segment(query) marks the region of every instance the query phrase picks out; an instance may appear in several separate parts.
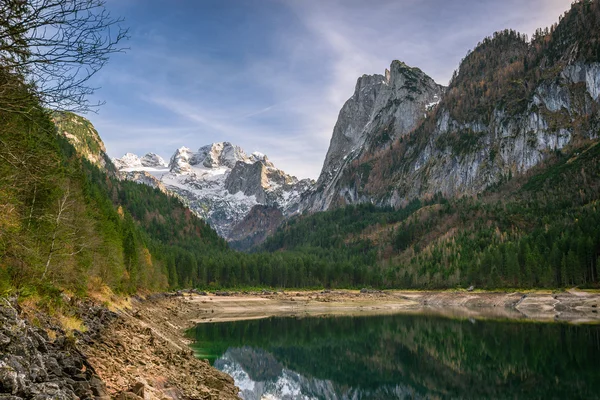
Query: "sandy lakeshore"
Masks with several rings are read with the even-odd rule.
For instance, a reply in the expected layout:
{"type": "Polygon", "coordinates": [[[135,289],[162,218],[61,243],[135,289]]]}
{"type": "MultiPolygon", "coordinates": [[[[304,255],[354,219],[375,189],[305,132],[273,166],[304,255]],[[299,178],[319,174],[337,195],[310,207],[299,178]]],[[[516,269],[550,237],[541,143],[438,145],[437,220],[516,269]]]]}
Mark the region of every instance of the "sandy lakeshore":
{"type": "Polygon", "coordinates": [[[397,313],[425,313],[453,317],[513,319],[530,319],[540,321],[563,321],[575,323],[600,322],[598,307],[600,303],[600,294],[574,290],[555,293],[538,291],[529,293],[515,292],[509,293],[450,291],[439,292],[425,291],[371,291],[365,292],[345,290],[343,291],[301,291],[253,293],[236,293],[220,292],[203,295],[184,295],[183,300],[193,306],[190,317],[194,323],[215,322],[264,318],[272,316],[362,315],[373,315],[397,313]]]}

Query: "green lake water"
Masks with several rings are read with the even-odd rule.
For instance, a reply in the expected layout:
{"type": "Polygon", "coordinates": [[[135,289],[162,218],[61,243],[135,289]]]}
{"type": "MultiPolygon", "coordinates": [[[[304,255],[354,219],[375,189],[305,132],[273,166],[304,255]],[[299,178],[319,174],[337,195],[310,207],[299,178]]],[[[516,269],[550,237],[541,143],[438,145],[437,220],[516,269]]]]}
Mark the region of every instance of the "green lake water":
{"type": "Polygon", "coordinates": [[[591,399],[600,398],[600,326],[478,320],[458,320],[422,315],[394,315],[390,316],[350,317],[275,318],[198,325],[189,333],[197,340],[193,347],[198,357],[207,359],[216,367],[234,377],[243,399],[405,399],[432,398],[591,399]]]}

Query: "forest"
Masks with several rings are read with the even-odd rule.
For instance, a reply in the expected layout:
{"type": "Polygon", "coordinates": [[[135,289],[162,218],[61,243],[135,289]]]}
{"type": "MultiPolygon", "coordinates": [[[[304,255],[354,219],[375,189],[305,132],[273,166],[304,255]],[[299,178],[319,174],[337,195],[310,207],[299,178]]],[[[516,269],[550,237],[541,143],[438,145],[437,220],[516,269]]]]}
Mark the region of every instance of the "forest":
{"type": "MultiPolygon", "coordinates": [[[[265,243],[248,253],[236,252],[176,196],[168,195],[157,189],[120,179],[107,158],[103,168],[90,161],[59,132],[51,102],[13,66],[0,65],[0,294],[58,296],[65,291],[82,295],[103,287],[125,294],[183,288],[363,288],[463,288],[473,285],[479,288],[526,288],[599,287],[600,252],[600,143],[579,139],[572,146],[548,155],[546,162],[522,176],[510,176],[477,196],[444,198],[440,195],[413,201],[398,210],[366,204],[343,207],[320,213],[299,216],[286,221],[265,243]]],[[[470,118],[472,113],[486,116],[491,107],[503,103],[508,111],[530,95],[531,83],[543,77],[542,63],[553,62],[561,66],[565,41],[581,40],[576,58],[587,61],[600,59],[599,41],[591,27],[599,21],[599,2],[581,1],[552,28],[537,32],[532,41],[513,31],[500,32],[468,54],[453,79],[445,101],[456,118],[470,118]]],[[[98,142],[88,141],[85,146],[97,150],[98,142]]],[[[581,126],[589,128],[595,121],[583,121],[581,126]]]]}

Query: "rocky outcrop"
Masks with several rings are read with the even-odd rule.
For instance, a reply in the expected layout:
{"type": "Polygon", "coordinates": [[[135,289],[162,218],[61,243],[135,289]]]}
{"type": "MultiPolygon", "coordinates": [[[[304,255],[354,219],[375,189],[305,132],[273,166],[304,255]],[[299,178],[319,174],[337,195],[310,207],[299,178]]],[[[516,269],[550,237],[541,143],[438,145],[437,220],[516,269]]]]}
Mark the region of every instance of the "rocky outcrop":
{"type": "Polygon", "coordinates": [[[33,326],[24,318],[18,305],[4,298],[0,298],[0,398],[16,400],[23,399],[110,399],[105,386],[84,354],[79,351],[75,343],[78,339],[89,340],[98,332],[98,324],[106,323],[113,316],[109,313],[100,313],[96,310],[91,310],[87,320],[96,321],[96,326],[92,323],[89,330],[85,335],[78,333],[74,336],[69,336],[59,327],[53,324],[43,315],[37,316],[42,327],[33,326]],[[58,336],[52,340],[47,333],[52,332],[58,336]]]}
{"type": "Polygon", "coordinates": [[[208,362],[196,359],[183,336],[185,328],[189,328],[191,308],[181,317],[176,309],[187,305],[179,299],[163,295],[155,295],[146,300],[138,297],[131,300],[131,308],[122,308],[116,313],[93,301],[63,297],[63,308],[81,321],[85,329],[66,332],[48,315],[35,309],[24,311],[14,302],[0,297],[0,399],[12,400],[29,399],[51,399],[66,400],[79,399],[102,400],[117,399],[148,400],[194,398],[201,399],[237,399],[238,389],[234,386],[232,378],[210,366],[208,362]],[[35,326],[30,323],[31,318],[36,321],[35,326]]]}
{"type": "Polygon", "coordinates": [[[115,172],[113,167],[107,154],[105,146],[98,133],[90,121],[78,115],[68,112],[53,112],[52,119],[57,129],[58,134],[67,139],[81,156],[85,157],[88,161],[111,174],[115,172]]]}
{"type": "Polygon", "coordinates": [[[417,127],[428,110],[440,101],[444,88],[436,83],[418,68],[412,68],[401,62],[394,61],[384,75],[364,75],[358,79],[353,96],[345,103],[338,117],[325,161],[315,189],[304,201],[303,208],[309,211],[318,211],[330,208],[345,189],[343,179],[348,166],[364,154],[387,146],[396,139],[409,133],[417,127]]]}
{"type": "MultiPolygon", "coordinates": [[[[523,174],[546,159],[551,152],[559,151],[576,140],[597,140],[600,127],[598,119],[598,103],[594,99],[596,88],[592,70],[600,75],[597,64],[568,66],[555,79],[541,83],[535,90],[533,96],[523,111],[516,113],[496,106],[488,122],[481,119],[468,122],[460,122],[453,118],[443,104],[433,118],[431,132],[422,131],[427,137],[408,146],[390,181],[393,190],[387,195],[380,190],[374,179],[363,181],[366,195],[381,203],[398,206],[413,198],[441,193],[449,197],[478,193],[490,186],[517,174],[523,174]],[[585,91],[582,86],[582,76],[587,76],[585,91]]],[[[381,167],[382,159],[376,166],[381,167]]]]}
{"type": "Polygon", "coordinates": [[[276,205],[281,199],[292,200],[287,202],[283,208],[283,211],[287,212],[289,208],[298,201],[293,198],[299,196],[312,183],[308,180],[300,181],[295,177],[289,175],[278,169],[264,156],[250,163],[238,161],[225,180],[225,187],[231,195],[241,192],[247,196],[254,196],[259,204],[276,205]]]}
{"type": "Polygon", "coordinates": [[[367,202],[398,207],[415,198],[423,198],[440,193],[448,197],[475,194],[516,174],[522,174],[544,161],[552,152],[560,150],[576,141],[599,139],[600,121],[598,117],[600,90],[600,63],[578,61],[559,69],[531,90],[531,95],[520,109],[510,108],[500,100],[490,113],[471,113],[468,119],[458,119],[451,113],[454,105],[444,101],[444,89],[418,70],[411,69],[395,61],[385,79],[379,75],[361,77],[358,82],[354,96],[344,105],[336,124],[324,167],[314,190],[305,195],[301,208],[308,211],[319,211],[342,205],[367,202]]]}
{"type": "Polygon", "coordinates": [[[278,208],[261,205],[255,205],[245,218],[233,227],[229,238],[231,247],[238,250],[246,250],[261,243],[277,229],[285,219],[283,212],[278,208]]]}

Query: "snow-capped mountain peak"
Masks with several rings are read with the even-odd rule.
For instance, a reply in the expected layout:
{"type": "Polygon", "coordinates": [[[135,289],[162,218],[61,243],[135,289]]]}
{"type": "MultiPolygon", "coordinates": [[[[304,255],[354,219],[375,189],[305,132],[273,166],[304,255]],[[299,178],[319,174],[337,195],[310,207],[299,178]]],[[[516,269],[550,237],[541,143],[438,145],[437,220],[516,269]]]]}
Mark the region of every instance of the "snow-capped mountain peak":
{"type": "Polygon", "coordinates": [[[208,168],[216,168],[224,166],[230,168],[234,168],[236,163],[240,160],[249,164],[250,160],[242,148],[234,145],[228,142],[219,142],[200,148],[197,154],[203,156],[202,164],[208,168]]]}
{"type": "Polygon", "coordinates": [[[176,173],[182,173],[191,171],[191,167],[190,160],[194,158],[194,153],[190,149],[186,147],[181,147],[175,151],[170,160],[168,167],[171,172],[176,173]]]}
{"type": "Polygon", "coordinates": [[[165,185],[166,190],[177,194],[188,201],[190,207],[206,220],[221,235],[227,239],[231,236],[232,228],[243,220],[254,206],[261,205],[277,208],[284,214],[292,214],[297,211],[301,196],[314,182],[309,180],[299,180],[276,168],[264,153],[254,152],[249,156],[242,148],[227,142],[216,142],[194,151],[187,147],[181,147],[174,152],[168,165],[157,154],[149,153],[140,160],[135,154],[127,153],[123,158],[113,160],[125,179],[137,180],[138,175],[129,173],[135,171],[144,171],[150,174],[141,182],[153,186],[165,185]],[[155,178],[153,182],[148,176],[155,178]]]}
{"type": "Polygon", "coordinates": [[[167,168],[167,164],[162,157],[154,153],[148,153],[140,159],[142,166],[146,167],[155,168],[167,168]]]}
{"type": "Polygon", "coordinates": [[[112,159],[113,163],[114,163],[116,168],[120,170],[123,169],[143,167],[142,163],[140,159],[137,155],[127,152],[123,157],[119,158],[112,159]]]}

